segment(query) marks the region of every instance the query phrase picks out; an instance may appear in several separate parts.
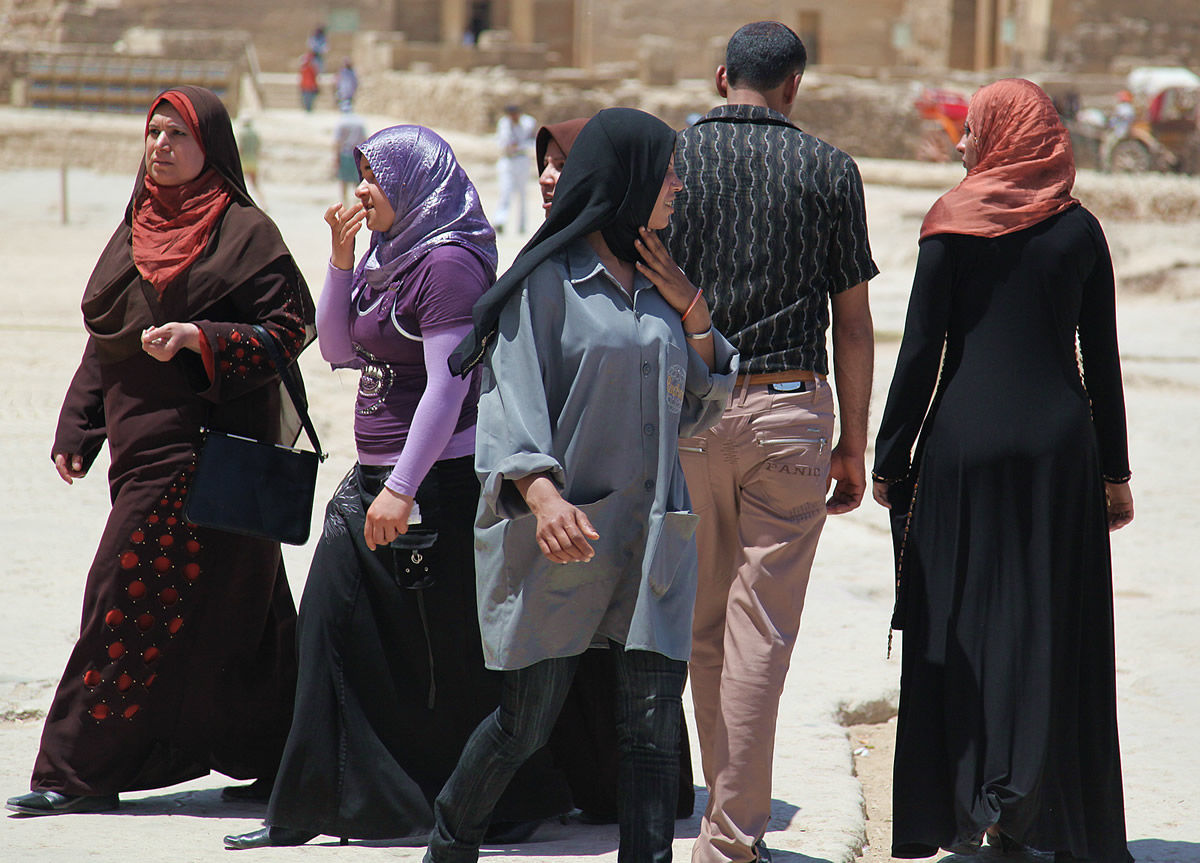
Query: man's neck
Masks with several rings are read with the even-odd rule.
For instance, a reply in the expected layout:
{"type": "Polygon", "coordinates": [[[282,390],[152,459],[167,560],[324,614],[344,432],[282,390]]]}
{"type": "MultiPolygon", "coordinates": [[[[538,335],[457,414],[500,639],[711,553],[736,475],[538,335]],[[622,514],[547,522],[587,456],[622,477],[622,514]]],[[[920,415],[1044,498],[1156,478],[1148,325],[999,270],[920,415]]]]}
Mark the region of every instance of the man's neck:
{"type": "Polygon", "coordinates": [[[773,91],[766,93],[748,88],[730,88],[726,100],[727,105],[731,106],[740,105],[745,105],[768,108],[782,114],[786,117],[790,114],[790,105],[785,105],[779,92],[773,91]]]}

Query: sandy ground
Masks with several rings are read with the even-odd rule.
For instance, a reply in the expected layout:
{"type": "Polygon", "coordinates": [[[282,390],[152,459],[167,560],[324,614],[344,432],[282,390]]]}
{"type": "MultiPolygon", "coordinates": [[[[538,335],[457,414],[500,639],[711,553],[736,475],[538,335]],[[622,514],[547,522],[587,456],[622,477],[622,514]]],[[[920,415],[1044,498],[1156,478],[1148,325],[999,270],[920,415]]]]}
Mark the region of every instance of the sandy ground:
{"type": "MultiPolygon", "coordinates": [[[[1191,207],[1171,205],[1168,222],[1124,220],[1122,213],[1156,212],[1144,204],[1165,187],[1176,201],[1195,185],[1158,178],[1114,181],[1087,175],[1080,180],[1080,196],[1103,212],[1122,287],[1119,303],[1138,519],[1114,538],[1120,712],[1131,850],[1140,861],[1200,863],[1200,833],[1193,825],[1200,796],[1200,754],[1193,717],[1200,706],[1200,590],[1193,563],[1196,495],[1190,483],[1200,418],[1200,224],[1191,207]],[[1125,203],[1141,191],[1140,207],[1125,203]]],[[[68,221],[62,224],[57,170],[0,170],[0,262],[0,548],[0,792],[7,796],[25,791],[44,713],[77,631],[81,587],[108,510],[104,455],[86,480],[69,487],[58,480],[47,457],[60,400],[84,344],[78,305],[83,283],[128,199],[140,128],[130,120],[131,157],[112,158],[113,173],[70,171],[68,221]]],[[[868,503],[857,512],[831,520],[821,546],[779,719],[773,816],[767,839],[777,861],[878,861],[888,859],[891,751],[900,662],[884,658],[891,600],[890,545],[883,511],[868,503]]],[[[0,861],[204,861],[221,858],[221,835],[255,829],[263,807],[221,803],[217,790],[229,781],[215,775],[173,788],[127,795],[119,813],[0,821],[0,861]]],[[[874,254],[883,273],[871,286],[879,343],[874,414],[877,418],[892,370],[916,253],[916,226],[933,199],[961,175],[939,167],[864,162],[874,254]]],[[[334,116],[280,111],[259,120],[270,156],[264,158],[264,198],[315,291],[321,285],[329,241],[320,213],[337,195],[325,149],[334,116]]],[[[321,472],[319,499],[328,495],[354,458],[349,414],[356,383],[349,373],[331,373],[310,350],[302,361],[320,434],[332,456],[321,472]]],[[[616,860],[616,830],[572,824],[547,824],[531,843],[512,849],[484,849],[487,860],[616,860]]],[[[250,851],[253,860],[420,860],[420,849],[380,842],[354,842],[348,849],[324,838],[308,848],[250,851]]],[[[33,137],[67,135],[73,147],[88,148],[87,123],[67,115],[37,114],[37,123],[0,111],[0,135],[19,125],[33,137]]],[[[488,212],[495,210],[495,175],[487,138],[447,135],[479,186],[488,212]]],[[[301,593],[312,547],[285,549],[294,593],[301,593]]],[[[678,823],[676,857],[686,861],[699,820],[678,823]]],[[[510,233],[501,238],[501,263],[511,259],[524,239],[510,233]]],[[[528,190],[531,228],[539,217],[532,181],[528,190]]],[[[375,127],[395,120],[371,116],[375,127]]]]}

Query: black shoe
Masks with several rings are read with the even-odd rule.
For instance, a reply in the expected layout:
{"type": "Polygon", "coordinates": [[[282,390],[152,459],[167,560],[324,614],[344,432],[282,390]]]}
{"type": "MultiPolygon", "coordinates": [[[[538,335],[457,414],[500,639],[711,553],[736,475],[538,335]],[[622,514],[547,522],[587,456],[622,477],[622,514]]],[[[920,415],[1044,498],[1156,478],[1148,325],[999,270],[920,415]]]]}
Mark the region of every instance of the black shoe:
{"type": "Polygon", "coordinates": [[[6,801],[6,808],[19,814],[30,816],[41,816],[74,813],[94,813],[111,811],[119,808],[119,798],[117,794],[71,796],[52,791],[33,792],[10,798],[6,801]]]}
{"type": "Polygon", "coordinates": [[[222,788],[221,799],[228,802],[268,802],[273,788],[274,779],[259,778],[247,785],[229,786],[222,788]]]}
{"type": "Polygon", "coordinates": [[[1008,856],[1021,853],[1022,847],[1020,844],[1003,832],[989,832],[986,834],[987,844],[991,847],[995,847],[998,845],[1002,854],[1008,856]]]}
{"type": "Polygon", "coordinates": [[[588,825],[600,825],[617,824],[619,819],[615,813],[595,811],[583,809],[575,816],[578,823],[588,825]]]}
{"type": "Polygon", "coordinates": [[[982,836],[977,836],[963,841],[957,844],[943,849],[952,854],[964,856],[976,855],[982,849],[982,836]]]}
{"type": "Polygon", "coordinates": [[[489,823],[482,845],[512,845],[524,843],[530,839],[541,825],[542,820],[533,820],[529,821],[500,821],[489,823]]]}
{"type": "Polygon", "coordinates": [[[761,838],[756,840],[752,847],[756,854],[756,859],[757,863],[772,863],[771,853],[765,844],[765,840],[761,838]]]}
{"type": "Polygon", "coordinates": [[[257,830],[246,834],[225,836],[223,841],[227,850],[242,850],[265,847],[286,847],[303,845],[320,834],[314,832],[275,826],[265,826],[257,830]]]}

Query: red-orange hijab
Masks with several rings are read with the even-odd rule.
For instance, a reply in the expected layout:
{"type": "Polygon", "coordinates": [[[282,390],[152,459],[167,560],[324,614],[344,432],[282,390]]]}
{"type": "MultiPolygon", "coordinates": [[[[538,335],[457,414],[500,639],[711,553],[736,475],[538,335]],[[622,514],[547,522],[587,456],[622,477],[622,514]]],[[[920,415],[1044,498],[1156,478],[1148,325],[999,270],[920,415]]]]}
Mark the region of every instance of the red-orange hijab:
{"type": "Polygon", "coordinates": [[[142,180],[143,188],[134,201],[132,217],[132,256],[139,272],[161,294],[173,280],[190,267],[202,254],[214,229],[233,199],[226,179],[208,163],[207,143],[202,134],[195,107],[183,92],[169,89],[157,99],[147,114],[145,134],[149,135],[149,121],[160,104],[166,102],[177,110],[206,155],[204,170],[194,179],[178,186],[160,186],[146,173],[142,180]]]}
{"type": "Polygon", "coordinates": [[[919,238],[946,233],[993,237],[1028,228],[1078,203],[1071,193],[1075,179],[1075,164],[1069,135],[1045,91],[1028,80],[1003,79],[978,90],[971,100],[967,118],[970,134],[977,139],[978,161],[960,184],[937,200],[924,219],[919,238]]]}

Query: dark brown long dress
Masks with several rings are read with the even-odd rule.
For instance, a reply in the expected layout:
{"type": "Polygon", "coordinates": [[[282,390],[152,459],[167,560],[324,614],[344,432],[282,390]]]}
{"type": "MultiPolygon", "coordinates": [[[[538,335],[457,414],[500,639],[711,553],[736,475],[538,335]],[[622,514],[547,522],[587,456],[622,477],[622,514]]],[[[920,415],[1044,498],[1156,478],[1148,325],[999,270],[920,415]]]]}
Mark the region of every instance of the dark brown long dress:
{"type": "MultiPolygon", "coordinates": [[[[277,544],[189,525],[181,515],[204,426],[277,441],[291,435],[281,427],[279,377],[250,327],[260,322],[276,337],[286,357],[295,358],[310,336],[312,300],[274,224],[248,199],[226,111],[213,94],[198,88],[181,88],[196,107],[209,164],[227,179],[234,195],[199,259],[158,294],[133,266],[129,210],[102,255],[83,298],[84,319],[91,337],[63,404],[52,452],[79,454],[89,466],[107,438],[111,455],[110,484],[113,507],[87,579],[80,632],[46,720],[31,783],[32,789],[90,796],[166,786],[216,770],[240,779],[273,775],[289,728],[296,671],[295,612],[277,544]],[[140,350],[141,329],[170,321],[196,322],[212,350],[212,380],[199,354],[183,349],[171,362],[159,362],[140,350]]],[[[143,186],[140,172],[133,198],[143,186]]]]}

